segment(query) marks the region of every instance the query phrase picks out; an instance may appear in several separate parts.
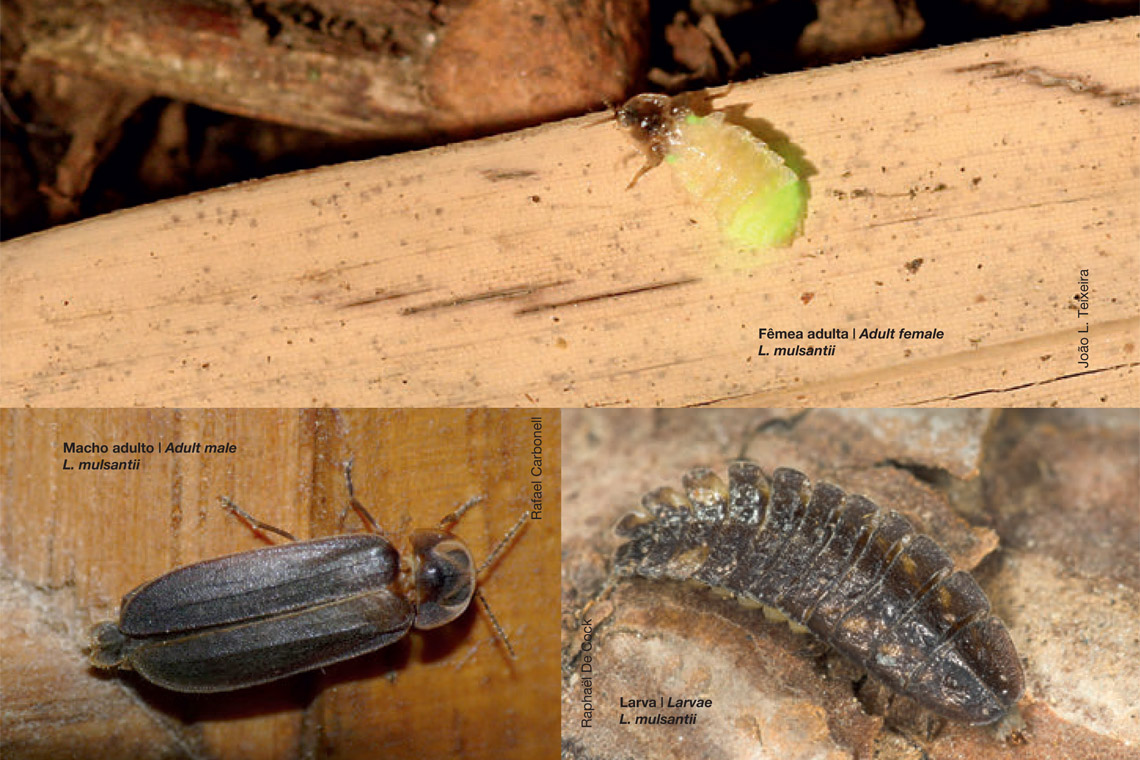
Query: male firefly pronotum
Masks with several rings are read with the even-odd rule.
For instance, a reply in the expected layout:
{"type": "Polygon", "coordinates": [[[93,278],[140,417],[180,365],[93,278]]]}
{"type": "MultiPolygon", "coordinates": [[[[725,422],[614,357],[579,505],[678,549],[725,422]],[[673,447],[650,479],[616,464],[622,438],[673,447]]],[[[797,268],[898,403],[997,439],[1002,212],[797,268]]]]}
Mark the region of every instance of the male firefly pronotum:
{"type": "Polygon", "coordinates": [[[90,661],[97,667],[132,669],[159,686],[179,692],[218,692],[248,687],[318,668],[376,650],[401,639],[411,628],[432,629],[454,621],[477,595],[509,652],[514,653],[476,584],[479,575],[505,551],[528,517],[525,512],[477,568],[466,544],[447,530],[480,500],[474,498],[441,520],[436,528],[412,532],[410,556],[403,562],[396,547],[354,495],[349,462],[344,471],[350,501],[343,514],[352,508],[373,532],[298,541],[289,533],[259,521],[223,497],[223,506],[257,528],[279,534],[292,542],[187,565],[135,588],[123,597],[118,621],[100,622],[91,629],[90,661]]]}

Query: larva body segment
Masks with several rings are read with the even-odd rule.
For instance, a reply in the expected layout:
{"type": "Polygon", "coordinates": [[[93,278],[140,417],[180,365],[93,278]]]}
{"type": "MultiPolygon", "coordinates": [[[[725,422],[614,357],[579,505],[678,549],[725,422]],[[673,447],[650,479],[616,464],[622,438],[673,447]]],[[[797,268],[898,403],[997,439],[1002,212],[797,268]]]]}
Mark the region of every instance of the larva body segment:
{"type": "Polygon", "coordinates": [[[647,155],[648,161],[631,182],[631,187],[643,173],[664,161],[670,163],[681,182],[694,199],[714,212],[723,235],[738,244],[757,249],[787,245],[798,230],[805,210],[806,192],[801,180],[779,155],[745,128],[726,122],[724,113],[718,112],[698,116],[693,107],[694,97],[644,94],[631,99],[617,111],[617,123],[629,129],[647,155]]]}
{"type": "Polygon", "coordinates": [[[968,572],[954,572],[951,559],[931,538],[918,534],[904,517],[826,483],[813,488],[805,475],[787,468],[777,469],[769,480],[754,462],[738,461],[730,465],[728,486],[709,469],[699,468],[684,477],[685,494],[664,487],[646,495],[641,503],[650,514],[630,513],[616,526],[619,535],[629,540],[617,549],[614,571],[620,575],[698,581],[777,609],[896,690],[942,716],[974,724],[992,723],[1004,715],[1019,699],[1024,687],[1022,669],[1007,629],[990,611],[988,600],[968,572]]]}

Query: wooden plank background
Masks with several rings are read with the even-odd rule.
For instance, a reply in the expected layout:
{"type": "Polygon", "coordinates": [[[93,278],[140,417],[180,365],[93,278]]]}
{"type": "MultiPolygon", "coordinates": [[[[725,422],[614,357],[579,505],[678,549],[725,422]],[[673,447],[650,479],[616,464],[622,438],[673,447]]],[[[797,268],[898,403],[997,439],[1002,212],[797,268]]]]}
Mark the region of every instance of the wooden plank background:
{"type": "Polygon", "coordinates": [[[4,728],[0,751],[4,757],[419,758],[426,757],[519,758],[556,757],[558,746],[558,648],[560,415],[557,411],[382,411],[246,410],[237,411],[3,410],[0,415],[3,508],[0,512],[0,660],[3,670],[4,728]],[[481,585],[519,657],[510,661],[477,603],[456,622],[431,632],[414,632],[380,652],[262,687],[218,695],[177,695],[130,677],[103,676],[89,668],[82,651],[88,625],[116,614],[120,597],[135,586],[181,565],[267,544],[218,506],[218,496],[228,495],[256,516],[305,538],[337,533],[337,518],[346,501],[341,464],[352,457],[357,495],[391,536],[405,536],[416,527],[434,527],[439,518],[475,494],[488,497],[454,528],[480,562],[529,505],[532,458],[531,415],[544,419],[544,519],[530,522],[481,585]],[[235,443],[235,454],[143,454],[137,472],[93,472],[62,469],[99,456],[64,455],[63,442],[235,443]]]}
{"type": "Polygon", "coordinates": [[[1051,30],[794,74],[736,86],[722,102],[765,138],[787,140],[806,165],[811,195],[804,234],[785,251],[762,255],[725,250],[708,210],[693,205],[665,168],[650,173],[631,191],[625,186],[640,162],[628,137],[590,116],[491,139],[250,183],[111,215],[4,244],[1,401],[5,405],[359,405],[364,406],[591,405],[1136,405],[1140,172],[1137,163],[1140,18],[1051,30]],[[944,330],[944,340],[840,342],[835,357],[758,358],[759,329],[911,328],[944,330]],[[1090,366],[1079,366],[1075,296],[1080,269],[1091,270],[1090,366]]]}

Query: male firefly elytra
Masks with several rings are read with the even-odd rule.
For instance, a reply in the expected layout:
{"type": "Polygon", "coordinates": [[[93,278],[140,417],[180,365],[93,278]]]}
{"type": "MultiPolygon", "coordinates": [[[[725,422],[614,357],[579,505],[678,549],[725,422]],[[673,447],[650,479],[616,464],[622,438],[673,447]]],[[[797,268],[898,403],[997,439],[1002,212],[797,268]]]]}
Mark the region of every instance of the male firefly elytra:
{"type": "Polygon", "coordinates": [[[477,595],[512,657],[509,642],[477,587],[478,576],[506,550],[528,516],[525,512],[477,568],[466,544],[447,529],[480,500],[476,497],[442,519],[436,528],[416,530],[411,535],[412,556],[403,562],[394,544],[354,495],[350,462],[344,466],[349,505],[373,532],[298,541],[289,533],[260,522],[225,498],[225,507],[260,529],[280,534],[292,543],[234,554],[185,566],[135,588],[123,597],[118,622],[104,621],[91,628],[90,661],[95,667],[132,669],[154,684],[178,692],[216,692],[238,689],[276,680],[371,652],[399,640],[413,628],[432,629],[457,619],[477,595]]]}

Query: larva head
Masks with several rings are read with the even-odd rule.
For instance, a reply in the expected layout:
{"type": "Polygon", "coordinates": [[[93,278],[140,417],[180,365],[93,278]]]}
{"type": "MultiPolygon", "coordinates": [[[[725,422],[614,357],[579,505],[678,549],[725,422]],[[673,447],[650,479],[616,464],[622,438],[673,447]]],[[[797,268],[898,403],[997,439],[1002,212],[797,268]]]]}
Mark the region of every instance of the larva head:
{"type": "Polygon", "coordinates": [[[1024,675],[1014,646],[1007,630],[997,618],[985,617],[970,624],[954,637],[953,646],[942,652],[939,659],[917,673],[907,687],[906,693],[939,714],[971,724],[987,724],[998,720],[1017,703],[1024,691],[1024,675]]]}
{"type": "Polygon", "coordinates": [[[421,530],[413,533],[413,568],[416,604],[414,627],[421,629],[436,628],[453,621],[466,610],[475,592],[477,571],[470,551],[462,541],[448,532],[433,530],[421,530]]]}

